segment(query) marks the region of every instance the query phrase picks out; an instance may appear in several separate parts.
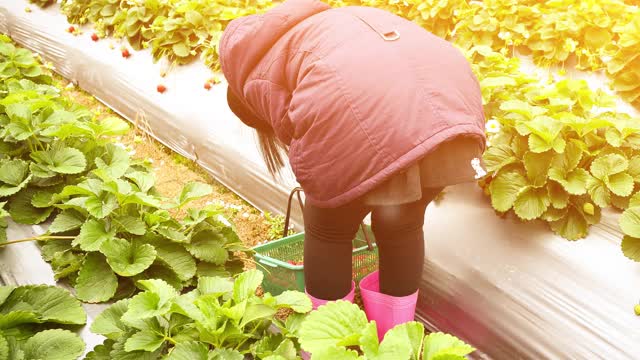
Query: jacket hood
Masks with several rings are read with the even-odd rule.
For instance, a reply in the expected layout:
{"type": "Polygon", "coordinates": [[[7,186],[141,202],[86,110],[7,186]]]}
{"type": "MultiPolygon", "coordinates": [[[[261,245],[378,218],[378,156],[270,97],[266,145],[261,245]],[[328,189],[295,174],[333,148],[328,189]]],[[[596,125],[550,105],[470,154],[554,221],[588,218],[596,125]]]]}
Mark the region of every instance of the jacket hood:
{"type": "Polygon", "coordinates": [[[220,62],[223,73],[229,85],[228,98],[235,100],[232,110],[249,126],[256,127],[258,120],[249,118],[252,114],[249,109],[241,109],[244,103],[243,88],[246,81],[256,66],[276,42],[293,27],[304,20],[316,14],[332,8],[328,5],[318,0],[288,0],[264,13],[242,17],[231,21],[224,32],[219,45],[220,62]]]}

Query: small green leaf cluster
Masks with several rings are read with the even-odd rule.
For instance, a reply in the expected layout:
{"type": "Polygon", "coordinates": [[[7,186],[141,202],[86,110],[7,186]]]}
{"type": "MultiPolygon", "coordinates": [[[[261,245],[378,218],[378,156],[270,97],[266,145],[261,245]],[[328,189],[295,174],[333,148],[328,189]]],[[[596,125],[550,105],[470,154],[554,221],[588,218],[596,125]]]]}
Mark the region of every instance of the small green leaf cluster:
{"type": "Polygon", "coordinates": [[[468,8],[468,0],[409,0],[405,1],[389,0],[330,0],[326,2],[333,7],[354,6],[366,6],[380,8],[412,21],[440,37],[448,39],[453,33],[461,9],[468,8]]]}
{"type": "Polygon", "coordinates": [[[43,8],[47,7],[55,3],[57,1],[55,0],[29,0],[29,2],[37,5],[43,8]]]}
{"type": "Polygon", "coordinates": [[[630,200],[628,209],[624,211],[619,221],[620,226],[625,235],[622,242],[622,250],[626,257],[640,263],[640,192],[634,195],[630,200]]]}
{"type": "Polygon", "coordinates": [[[588,226],[599,222],[602,208],[612,207],[626,209],[633,194],[640,190],[640,120],[616,111],[614,98],[601,91],[591,91],[586,81],[566,79],[554,82],[542,82],[519,71],[516,59],[508,59],[486,47],[476,47],[469,52],[469,56],[475,59],[473,67],[482,84],[486,116],[500,123],[500,131],[489,136],[490,146],[483,157],[490,176],[480,183],[490,196],[494,208],[501,213],[513,210],[521,220],[543,219],[558,234],[571,241],[587,236],[588,226]]]}
{"type": "Polygon", "coordinates": [[[6,204],[6,202],[0,202],[0,243],[2,243],[6,242],[7,238],[6,230],[8,226],[7,218],[11,215],[3,208],[6,204]]]}
{"type": "Polygon", "coordinates": [[[309,314],[300,327],[299,338],[302,349],[312,354],[312,358],[318,360],[348,359],[352,360],[363,359],[396,360],[434,360],[439,359],[462,360],[476,349],[453,336],[441,333],[432,333],[428,335],[424,335],[425,330],[423,324],[416,322],[410,322],[399,325],[387,332],[381,343],[378,339],[376,321],[368,322],[366,315],[357,305],[344,301],[338,301],[326,304],[309,314]]]}
{"type": "MultiPolygon", "coordinates": [[[[9,79],[16,81],[24,79],[29,79],[40,84],[50,84],[52,80],[47,70],[41,67],[37,57],[31,52],[25,49],[19,48],[12,44],[10,38],[0,33],[0,81],[4,82],[9,79]]],[[[5,96],[7,84],[2,84],[0,90],[5,96]]]]}
{"type": "Polygon", "coordinates": [[[0,360],[7,360],[11,359],[20,360],[40,359],[55,360],[76,360],[84,353],[85,344],[76,334],[65,328],[74,325],[84,325],[86,321],[86,314],[80,303],[68,291],[54,286],[34,285],[26,286],[0,286],[0,360]]]}
{"type": "Polygon", "coordinates": [[[60,6],[70,22],[79,24],[94,23],[99,33],[127,39],[134,49],[150,47],[155,61],[166,57],[169,61],[185,65],[200,56],[215,69],[219,68],[217,48],[223,30],[230,21],[238,17],[261,12],[273,5],[270,0],[221,2],[217,0],[146,0],[137,2],[120,0],[98,0],[70,1],[64,0],[60,6]]]}
{"type": "Polygon", "coordinates": [[[91,327],[92,332],[106,336],[106,341],[87,356],[89,360],[108,359],[155,359],[184,360],[244,359],[247,353],[255,359],[276,360],[296,359],[299,346],[295,335],[306,313],[311,311],[311,301],[303,292],[287,291],[275,297],[267,293],[260,297],[255,294],[263,278],[262,272],[250,269],[234,278],[222,277],[202,277],[198,279],[197,288],[181,295],[169,284],[161,280],[141,280],[137,283],[145,290],[130,299],[121,300],[112,305],[96,318],[91,327]],[[280,309],[287,309],[293,312],[284,321],[275,316],[280,309]],[[272,326],[278,329],[278,333],[270,332],[272,326]]]}
{"type": "MultiPolygon", "coordinates": [[[[161,278],[179,291],[192,284],[195,276],[212,274],[227,275],[242,271],[243,263],[233,254],[237,251],[249,251],[243,245],[232,227],[222,218],[222,208],[210,206],[200,209],[186,209],[187,216],[179,221],[168,210],[183,208],[191,201],[207,195],[212,191],[211,186],[200,183],[189,183],[176,199],[164,199],[155,192],[153,176],[139,165],[131,165],[112,161],[118,156],[108,158],[96,158],[97,163],[108,164],[89,173],[86,179],[75,185],[67,185],[61,192],[45,196],[35,196],[48,200],[43,205],[52,205],[61,210],[53,221],[47,233],[74,237],[73,242],[49,241],[42,246],[43,257],[51,263],[57,279],[68,278],[76,289],[78,298],[86,302],[102,302],[131,295],[136,289],[134,284],[137,279],[161,278]]],[[[115,146],[107,146],[115,154],[122,150],[115,146]]]]}

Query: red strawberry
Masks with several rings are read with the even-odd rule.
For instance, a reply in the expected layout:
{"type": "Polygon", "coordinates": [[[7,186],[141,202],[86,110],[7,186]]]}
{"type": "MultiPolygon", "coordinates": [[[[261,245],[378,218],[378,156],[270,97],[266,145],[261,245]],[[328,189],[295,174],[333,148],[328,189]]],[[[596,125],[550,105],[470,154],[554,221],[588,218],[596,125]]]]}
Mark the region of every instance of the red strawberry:
{"type": "Polygon", "coordinates": [[[164,93],[166,91],[166,87],[163,85],[161,84],[157,86],[157,91],[160,93],[164,93]]]}
{"type": "Polygon", "coordinates": [[[99,40],[99,36],[97,34],[93,33],[91,36],[91,39],[95,42],[97,42],[99,40]]]}
{"type": "Polygon", "coordinates": [[[67,30],[67,32],[71,33],[75,32],[75,28],[74,26],[70,26],[67,30]]]}
{"type": "Polygon", "coordinates": [[[129,58],[131,55],[128,49],[124,48],[122,50],[122,57],[125,58],[129,58]]]}
{"type": "Polygon", "coordinates": [[[212,87],[211,83],[210,82],[206,82],[204,85],[204,87],[206,90],[210,90],[212,87]]]}

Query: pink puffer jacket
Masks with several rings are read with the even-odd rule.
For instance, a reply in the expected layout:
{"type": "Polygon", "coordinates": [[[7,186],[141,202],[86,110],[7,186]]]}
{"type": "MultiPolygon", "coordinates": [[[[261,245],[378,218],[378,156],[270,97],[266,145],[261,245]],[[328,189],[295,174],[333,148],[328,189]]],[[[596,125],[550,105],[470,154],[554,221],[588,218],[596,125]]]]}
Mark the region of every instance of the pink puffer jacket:
{"type": "Polygon", "coordinates": [[[463,134],[476,138],[483,150],[485,145],[484,118],[480,88],[468,62],[460,51],[444,40],[432,35],[416,24],[380,9],[365,7],[332,8],[317,0],[289,0],[263,14],[238,18],[230,23],[221,40],[219,49],[223,72],[229,83],[230,104],[242,121],[253,127],[271,127],[282,141],[289,145],[289,159],[296,178],[305,191],[307,200],[318,207],[338,207],[367,193],[397,173],[408,168],[443,142],[463,134]]]}

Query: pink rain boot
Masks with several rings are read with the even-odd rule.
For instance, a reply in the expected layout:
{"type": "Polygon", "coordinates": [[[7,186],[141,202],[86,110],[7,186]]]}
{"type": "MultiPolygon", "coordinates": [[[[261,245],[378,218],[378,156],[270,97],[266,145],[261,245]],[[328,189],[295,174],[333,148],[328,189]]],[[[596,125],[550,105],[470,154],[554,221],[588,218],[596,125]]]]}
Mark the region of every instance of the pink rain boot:
{"type": "MultiPolygon", "coordinates": [[[[330,300],[324,300],[316,298],[312,296],[305,290],[306,295],[311,299],[313,307],[313,310],[315,310],[320,306],[325,305],[326,303],[332,301],[330,300]]],[[[350,292],[343,298],[339,300],[342,300],[352,302],[354,301],[355,291],[355,282],[352,281],[352,284],[350,292]]]]}
{"type": "Polygon", "coordinates": [[[410,295],[402,297],[396,297],[380,293],[379,272],[375,271],[362,279],[360,283],[360,287],[362,299],[368,319],[376,321],[379,340],[383,339],[386,332],[397,325],[405,323],[414,320],[416,306],[418,295],[418,291],[410,295]]]}

